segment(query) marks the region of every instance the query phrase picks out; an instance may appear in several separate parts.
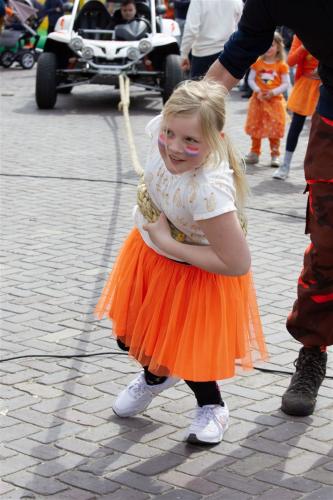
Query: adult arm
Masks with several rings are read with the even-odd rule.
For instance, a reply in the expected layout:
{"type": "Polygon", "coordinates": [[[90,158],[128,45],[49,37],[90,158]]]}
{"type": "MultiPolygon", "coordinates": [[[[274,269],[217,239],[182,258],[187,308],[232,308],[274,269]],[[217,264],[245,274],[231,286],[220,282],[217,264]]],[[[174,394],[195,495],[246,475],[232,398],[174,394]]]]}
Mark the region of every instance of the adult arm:
{"type": "Polygon", "coordinates": [[[251,260],[249,249],[244,235],[237,218],[236,212],[232,211],[209,219],[198,221],[197,222],[209,242],[209,245],[203,246],[186,244],[178,242],[171,237],[170,230],[166,217],[162,212],[157,222],[144,225],[144,229],[148,231],[151,239],[160,249],[176,258],[207,271],[218,274],[233,276],[239,276],[244,274],[249,271],[251,260]]]}

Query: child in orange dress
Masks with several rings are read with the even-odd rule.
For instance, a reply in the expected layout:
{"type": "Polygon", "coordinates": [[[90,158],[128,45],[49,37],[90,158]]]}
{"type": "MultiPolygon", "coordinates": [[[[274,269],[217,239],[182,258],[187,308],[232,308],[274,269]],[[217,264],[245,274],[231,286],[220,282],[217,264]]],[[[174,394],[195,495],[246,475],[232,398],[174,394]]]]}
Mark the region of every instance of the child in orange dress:
{"type": "Polygon", "coordinates": [[[247,164],[254,164],[258,163],[261,151],[261,142],[262,138],[268,138],[270,143],[271,155],[271,167],[278,167],[280,164],[280,140],[284,136],[286,120],[286,104],[283,94],[288,88],[289,82],[289,70],[285,60],[285,54],[283,42],[281,35],[275,32],[272,45],[264,55],[259,58],[251,67],[248,83],[254,92],[249,102],[248,113],[245,128],[246,133],[250,135],[252,140],[252,145],[250,153],[246,155],[245,160],[247,164]]]}
{"type": "Polygon", "coordinates": [[[273,176],[274,179],[285,180],[289,174],[292,157],[297,145],[299,136],[303,128],[307,116],[311,116],[314,112],[319,98],[319,91],[320,81],[317,70],[318,66],[318,60],[307,51],[298,37],[294,35],[290,51],[287,60],[288,65],[292,67],[297,65],[295,78],[295,82],[287,102],[287,108],[293,112],[292,120],[289,127],[283,164],[278,169],[273,176]]]}
{"type": "Polygon", "coordinates": [[[162,114],[152,120],[146,128],[152,140],[144,174],[144,181],[151,200],[161,213],[156,222],[148,223],[147,214],[141,204],[135,208],[134,217],[136,227],[127,238],[104,289],[96,309],[99,316],[107,315],[113,321],[113,332],[119,345],[140,363],[144,370],[119,394],[113,405],[113,410],[120,417],[133,416],[144,411],[155,396],[183,379],[193,392],[197,401],[196,415],[186,434],[188,442],[216,444],[220,442],[228,425],[228,407],[222,399],[216,380],[233,377],[237,360],[246,368],[252,368],[255,350],[261,359],[265,358],[266,352],[251,275],[249,249],[237,215],[241,209],[247,189],[243,168],[223,130],[225,121],[225,101],[223,87],[215,81],[185,81],[176,89],[164,107],[162,114]],[[181,242],[171,236],[168,220],[184,235],[181,242]]]}

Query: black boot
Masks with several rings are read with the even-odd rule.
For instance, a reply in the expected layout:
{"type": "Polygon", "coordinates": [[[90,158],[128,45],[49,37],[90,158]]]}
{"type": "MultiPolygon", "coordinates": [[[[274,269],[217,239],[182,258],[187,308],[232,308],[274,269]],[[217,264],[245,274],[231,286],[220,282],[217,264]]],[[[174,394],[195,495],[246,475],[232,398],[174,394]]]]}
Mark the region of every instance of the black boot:
{"type": "Polygon", "coordinates": [[[294,363],[297,370],[292,377],[288,388],[282,397],[282,401],[281,410],[288,415],[301,416],[307,416],[312,414],[315,407],[317,394],[321,384],[325,377],[326,372],[327,356],[327,352],[321,352],[320,347],[314,347],[308,348],[302,347],[299,353],[298,359],[294,363]]]}

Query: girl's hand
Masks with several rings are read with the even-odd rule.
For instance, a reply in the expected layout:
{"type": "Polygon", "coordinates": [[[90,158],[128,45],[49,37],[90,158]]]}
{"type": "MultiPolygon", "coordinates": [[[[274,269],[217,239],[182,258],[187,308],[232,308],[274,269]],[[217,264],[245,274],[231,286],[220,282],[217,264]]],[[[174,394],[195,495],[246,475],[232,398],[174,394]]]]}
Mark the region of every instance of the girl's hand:
{"type": "Polygon", "coordinates": [[[265,99],[264,94],[264,92],[263,91],[259,91],[257,96],[260,101],[263,101],[265,99]]]}
{"type": "Polygon", "coordinates": [[[262,99],[263,98],[265,100],[270,100],[273,96],[274,95],[272,91],[270,90],[266,90],[268,91],[263,91],[262,99]]]}
{"type": "Polygon", "coordinates": [[[171,235],[170,227],[168,223],[167,219],[164,213],[161,213],[157,221],[153,223],[147,223],[143,225],[143,229],[149,233],[150,238],[155,245],[162,250],[168,253],[170,250],[170,245],[174,241],[171,235]]]}

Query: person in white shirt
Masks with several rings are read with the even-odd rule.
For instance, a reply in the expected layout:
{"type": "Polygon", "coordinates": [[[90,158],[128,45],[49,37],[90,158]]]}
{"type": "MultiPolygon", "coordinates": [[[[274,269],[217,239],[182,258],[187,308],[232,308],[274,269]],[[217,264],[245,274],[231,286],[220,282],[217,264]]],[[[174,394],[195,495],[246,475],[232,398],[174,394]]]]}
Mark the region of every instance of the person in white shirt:
{"type": "Polygon", "coordinates": [[[225,43],[236,29],[242,13],[243,7],[243,0],[191,0],[187,14],[180,52],[182,57],[182,70],[190,70],[190,75],[192,79],[197,79],[205,75],[209,67],[217,58],[225,43]],[[191,51],[191,62],[189,57],[191,51]]]}
{"type": "Polygon", "coordinates": [[[144,182],[147,191],[144,204],[139,196],[134,218],[136,227],[127,238],[95,310],[100,318],[105,315],[113,321],[113,332],[119,345],[140,363],[143,369],[118,396],[112,406],[117,416],[127,418],[144,412],[154,397],[183,379],[193,392],[197,402],[196,414],[186,433],[186,441],[213,445],[220,442],[228,425],[228,407],[222,399],[216,380],[233,377],[238,360],[247,369],[253,365],[255,349],[262,360],[266,353],[251,274],[249,249],[237,215],[237,210],[241,210],[246,184],[244,170],[223,130],[225,122],[225,94],[222,86],[214,82],[188,80],[179,85],[164,106],[162,115],[153,119],[147,127],[151,140],[151,146],[144,172],[144,182]],[[183,238],[173,238],[168,220],[178,229],[183,238]],[[151,223],[151,201],[160,215],[151,223]]]}

